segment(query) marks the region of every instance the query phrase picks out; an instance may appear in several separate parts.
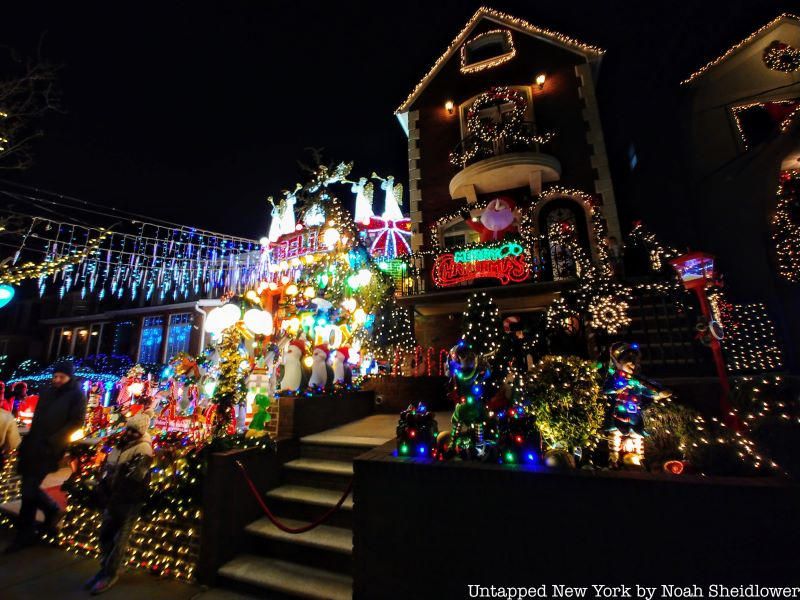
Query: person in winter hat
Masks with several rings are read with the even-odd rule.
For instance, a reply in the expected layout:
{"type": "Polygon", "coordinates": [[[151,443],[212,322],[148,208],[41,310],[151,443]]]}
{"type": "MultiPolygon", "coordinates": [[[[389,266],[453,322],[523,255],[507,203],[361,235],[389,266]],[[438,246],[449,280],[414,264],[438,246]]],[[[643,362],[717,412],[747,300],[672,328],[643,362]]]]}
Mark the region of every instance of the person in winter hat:
{"type": "Polygon", "coordinates": [[[13,385],[11,395],[9,399],[10,407],[9,409],[16,418],[18,415],[21,407],[25,402],[26,398],[28,397],[27,390],[27,384],[24,382],[18,382],[13,385]]]}
{"type": "Polygon", "coordinates": [[[151,415],[150,410],[140,412],[128,418],[125,429],[119,440],[106,459],[95,496],[104,509],[99,536],[101,569],[84,585],[94,596],[107,591],[117,582],[119,569],[125,557],[131,532],[147,497],[150,479],[150,471],[153,461],[152,439],[148,432],[151,415]]]}
{"type": "Polygon", "coordinates": [[[71,361],[60,361],[54,365],[51,384],[41,392],[31,425],[19,448],[18,471],[22,477],[21,488],[21,504],[16,537],[6,552],[12,552],[33,544],[36,538],[34,528],[36,511],[41,509],[45,516],[44,531],[51,535],[57,535],[57,527],[63,512],[55,501],[40,488],[46,474],[56,471],[70,441],[70,436],[85,425],[86,400],[80,386],[74,375],[74,367],[71,361]]]}

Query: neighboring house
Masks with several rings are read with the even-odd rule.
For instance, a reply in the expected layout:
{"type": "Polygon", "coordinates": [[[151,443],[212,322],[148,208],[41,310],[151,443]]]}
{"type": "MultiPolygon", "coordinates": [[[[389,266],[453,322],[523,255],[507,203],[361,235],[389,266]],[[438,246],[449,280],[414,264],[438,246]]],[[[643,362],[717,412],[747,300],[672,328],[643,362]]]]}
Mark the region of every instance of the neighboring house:
{"type": "Polygon", "coordinates": [[[595,82],[603,53],[601,49],[486,7],[478,10],[395,112],[408,137],[410,205],[414,251],[428,254],[416,264],[421,274],[414,290],[400,301],[415,308],[417,337],[422,344],[441,346],[455,341],[467,296],[476,289],[487,289],[505,312],[542,311],[571,276],[546,233],[552,225],[570,223],[579,241],[594,256],[606,239],[598,239],[598,233],[622,238],[595,93],[595,82]],[[463,218],[461,209],[468,208],[472,220],[477,222],[487,204],[498,197],[510,198],[515,208],[515,226],[528,226],[545,236],[525,249],[531,255],[532,273],[509,280],[460,273],[444,282],[442,259],[478,241],[478,235],[463,218]]]}
{"type": "MultiPolygon", "coordinates": [[[[728,298],[741,305],[739,311],[749,331],[748,336],[764,348],[774,344],[773,321],[783,342],[785,364],[793,370],[800,368],[800,357],[795,350],[800,342],[800,145],[800,17],[784,14],[766,24],[683,81],[682,123],[684,130],[681,142],[684,165],[681,174],[685,191],[674,198],[673,214],[678,218],[690,216],[691,234],[687,238],[693,247],[714,254],[725,279],[728,298]]],[[[757,360],[751,366],[758,370],[757,360]]]]}
{"type": "Polygon", "coordinates": [[[76,316],[43,319],[40,324],[47,329],[43,357],[47,363],[60,356],[71,355],[80,358],[96,354],[108,354],[127,355],[135,362],[148,363],[165,363],[178,352],[187,352],[194,355],[202,353],[208,340],[204,325],[207,314],[213,307],[221,305],[221,301],[213,299],[203,299],[188,302],[112,310],[76,316]]]}

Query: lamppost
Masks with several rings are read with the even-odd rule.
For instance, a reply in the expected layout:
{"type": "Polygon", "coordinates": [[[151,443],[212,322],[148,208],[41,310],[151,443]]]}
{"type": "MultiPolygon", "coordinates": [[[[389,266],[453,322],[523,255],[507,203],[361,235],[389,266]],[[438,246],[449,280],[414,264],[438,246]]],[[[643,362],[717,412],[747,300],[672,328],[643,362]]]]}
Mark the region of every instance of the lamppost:
{"type": "Polygon", "coordinates": [[[670,265],[677,271],[686,289],[694,292],[698,300],[703,317],[707,323],[710,335],[710,346],[722,391],[719,404],[724,420],[737,429],[741,426],[733,413],[729,400],[730,387],[726,371],[720,340],[723,336],[721,325],[713,317],[706,292],[707,287],[712,283],[715,277],[714,268],[714,256],[701,252],[690,252],[669,261],[670,265]]]}

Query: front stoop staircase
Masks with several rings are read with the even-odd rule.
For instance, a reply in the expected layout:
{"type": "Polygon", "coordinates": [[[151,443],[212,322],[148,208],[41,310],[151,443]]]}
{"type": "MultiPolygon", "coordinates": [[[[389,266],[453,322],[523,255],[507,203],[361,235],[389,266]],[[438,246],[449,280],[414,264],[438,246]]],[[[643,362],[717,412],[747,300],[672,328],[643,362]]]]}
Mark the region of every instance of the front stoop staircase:
{"type": "MultiPolygon", "coordinates": [[[[248,553],[239,555],[219,569],[220,584],[264,598],[307,598],[335,600],[352,598],[352,557],[353,541],[352,522],[353,500],[351,495],[328,521],[306,533],[296,534],[284,533],[264,516],[245,527],[249,543],[248,553]]],[[[300,439],[300,457],[284,464],[282,468],[282,485],[264,494],[267,505],[280,521],[293,529],[312,522],[337,503],[353,475],[353,458],[386,441],[382,439],[331,435],[322,433],[300,439]]]]}

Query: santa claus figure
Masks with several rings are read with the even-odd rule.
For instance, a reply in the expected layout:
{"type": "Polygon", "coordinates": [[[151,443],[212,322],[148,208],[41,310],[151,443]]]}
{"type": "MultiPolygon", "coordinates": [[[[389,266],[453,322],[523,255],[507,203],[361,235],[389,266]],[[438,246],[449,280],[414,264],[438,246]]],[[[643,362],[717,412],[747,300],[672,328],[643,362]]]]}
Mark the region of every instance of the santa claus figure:
{"type": "Polygon", "coordinates": [[[474,220],[467,208],[463,209],[461,213],[467,226],[479,233],[481,243],[503,240],[506,234],[518,230],[514,224],[515,218],[514,212],[516,205],[512,198],[505,196],[500,196],[490,201],[482,213],[479,220],[474,220]]]}

